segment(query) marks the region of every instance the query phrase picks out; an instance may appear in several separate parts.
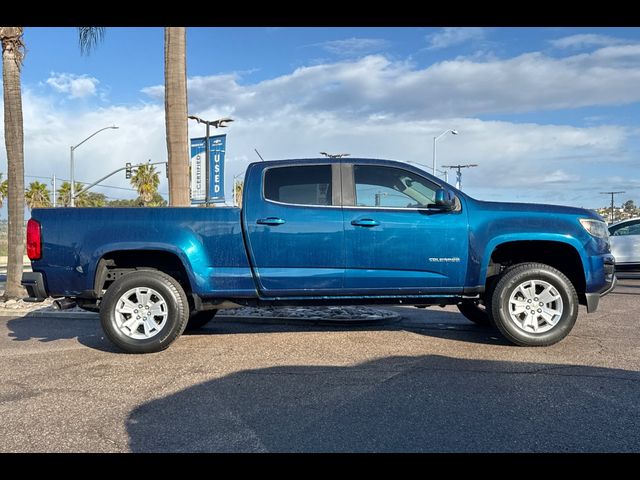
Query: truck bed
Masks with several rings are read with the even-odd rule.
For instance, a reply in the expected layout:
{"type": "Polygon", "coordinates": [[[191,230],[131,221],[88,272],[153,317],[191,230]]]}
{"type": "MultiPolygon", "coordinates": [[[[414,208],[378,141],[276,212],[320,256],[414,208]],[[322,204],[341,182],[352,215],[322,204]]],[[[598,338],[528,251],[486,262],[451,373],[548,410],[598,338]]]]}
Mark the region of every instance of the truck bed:
{"type": "Polygon", "coordinates": [[[163,250],[175,254],[183,263],[194,292],[202,297],[211,296],[211,291],[223,297],[229,292],[239,295],[256,296],[256,291],[243,240],[241,225],[241,209],[233,207],[200,208],[168,207],[164,208],[60,208],[34,209],[31,217],[42,224],[42,258],[32,263],[33,272],[46,272],[47,281],[53,288],[58,287],[62,291],[49,291],[51,296],[75,296],[92,289],[98,260],[111,251],[134,250],[144,243],[147,250],[163,250]]]}

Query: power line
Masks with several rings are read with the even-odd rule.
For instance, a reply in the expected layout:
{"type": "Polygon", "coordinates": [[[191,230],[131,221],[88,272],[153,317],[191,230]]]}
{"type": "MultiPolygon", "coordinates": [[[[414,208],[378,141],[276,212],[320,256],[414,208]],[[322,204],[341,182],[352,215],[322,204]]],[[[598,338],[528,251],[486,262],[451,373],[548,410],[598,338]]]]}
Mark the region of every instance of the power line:
{"type": "MultiPolygon", "coordinates": [[[[137,192],[137,190],[133,188],[115,186],[111,185],[107,185],[99,184],[98,186],[100,187],[116,189],[131,191],[137,192]]],[[[52,178],[48,176],[24,175],[27,178],[32,178],[45,179],[49,180],[52,178]]],[[[71,180],[65,178],[57,177],[59,180],[68,182],[71,180]]],[[[87,184],[90,182],[83,182],[85,181],[76,180],[76,183],[87,184]]],[[[168,192],[157,192],[161,194],[168,195],[168,192]]]]}
{"type": "Polygon", "coordinates": [[[457,165],[442,165],[443,168],[448,168],[455,169],[456,171],[457,179],[456,184],[456,188],[461,191],[462,178],[462,174],[461,169],[464,168],[469,168],[476,167],[479,165],[477,164],[459,164],[457,165]]]}

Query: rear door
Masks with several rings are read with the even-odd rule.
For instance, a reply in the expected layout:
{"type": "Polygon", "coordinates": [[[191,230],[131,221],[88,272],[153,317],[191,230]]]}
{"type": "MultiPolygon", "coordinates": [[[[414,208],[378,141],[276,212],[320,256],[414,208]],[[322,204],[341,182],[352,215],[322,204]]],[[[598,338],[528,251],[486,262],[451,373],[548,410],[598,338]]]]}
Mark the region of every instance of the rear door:
{"type": "Polygon", "coordinates": [[[435,211],[426,207],[434,202],[437,185],[425,177],[399,167],[374,164],[351,164],[344,162],[343,167],[343,184],[345,239],[346,252],[345,293],[358,294],[421,294],[437,292],[462,291],[466,274],[468,253],[468,225],[466,212],[458,200],[459,208],[451,212],[435,211]]]}
{"type": "Polygon", "coordinates": [[[340,163],[277,165],[264,168],[261,173],[257,170],[252,172],[245,190],[246,198],[243,218],[250,257],[260,290],[266,296],[296,296],[339,294],[342,288],[345,262],[345,249],[342,210],[340,204],[340,163]]]}

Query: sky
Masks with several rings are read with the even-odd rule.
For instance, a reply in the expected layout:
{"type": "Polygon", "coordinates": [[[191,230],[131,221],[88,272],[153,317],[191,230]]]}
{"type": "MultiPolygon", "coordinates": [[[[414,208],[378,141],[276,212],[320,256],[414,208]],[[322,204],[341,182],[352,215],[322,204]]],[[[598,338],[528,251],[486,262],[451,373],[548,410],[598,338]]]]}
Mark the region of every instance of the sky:
{"type": "MultiPolygon", "coordinates": [[[[610,198],[598,192],[623,189],[617,205],[630,198],[640,204],[640,28],[454,28],[318,28],[187,28],[187,62],[189,113],[208,119],[233,117],[227,133],[226,192],[230,204],[232,177],[243,173],[249,163],[258,160],[255,147],[265,159],[316,157],[322,151],[432,165],[433,138],[450,129],[458,129],[459,135],[445,135],[437,141],[437,166],[474,163],[479,167],[464,170],[463,191],[484,200],[551,203],[595,208],[608,205],[610,198]]],[[[119,129],[103,131],[75,151],[77,181],[92,182],[127,162],[166,161],[163,85],[163,28],[107,28],[104,40],[88,57],[80,54],[76,28],[26,27],[24,39],[28,49],[22,73],[26,181],[69,178],[69,148],[100,128],[115,124],[119,129]]],[[[136,198],[122,171],[96,190],[112,198],[136,198]]],[[[190,138],[203,136],[205,127],[189,122],[190,138]]],[[[0,148],[0,172],[6,173],[6,150],[0,148]]],[[[163,167],[159,192],[168,193],[163,167]]]]}

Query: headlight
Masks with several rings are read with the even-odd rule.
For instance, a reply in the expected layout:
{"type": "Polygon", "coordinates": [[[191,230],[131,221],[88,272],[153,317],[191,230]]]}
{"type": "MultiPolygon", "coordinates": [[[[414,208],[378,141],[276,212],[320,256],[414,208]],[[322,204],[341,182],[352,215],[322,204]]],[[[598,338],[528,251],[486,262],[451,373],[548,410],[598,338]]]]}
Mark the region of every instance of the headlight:
{"type": "Polygon", "coordinates": [[[592,236],[600,238],[607,239],[609,235],[607,225],[605,222],[593,219],[580,219],[581,224],[592,236]]]}

